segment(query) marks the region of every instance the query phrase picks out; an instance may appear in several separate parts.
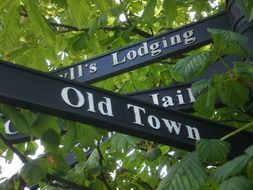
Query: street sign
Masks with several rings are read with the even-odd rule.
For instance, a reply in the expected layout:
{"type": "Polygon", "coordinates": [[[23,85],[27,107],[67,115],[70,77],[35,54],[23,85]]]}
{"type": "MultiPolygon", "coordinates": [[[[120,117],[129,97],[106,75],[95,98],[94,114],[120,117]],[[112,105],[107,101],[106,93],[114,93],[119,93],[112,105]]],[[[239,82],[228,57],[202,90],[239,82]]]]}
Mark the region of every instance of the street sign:
{"type": "Polygon", "coordinates": [[[232,29],[227,12],[224,12],[207,18],[202,20],[165,33],[145,40],[136,44],[128,46],[100,56],[89,59],[53,72],[55,74],[68,79],[88,83],[97,81],[103,79],[143,66],[147,65],[166,58],[171,57],[207,44],[211,42],[211,37],[206,28],[232,29]]]}
{"type": "MultiPolygon", "coordinates": [[[[195,142],[201,138],[221,138],[234,130],[233,128],[220,124],[192,116],[184,113],[171,110],[153,105],[128,97],[78,83],[56,77],[9,63],[1,62],[0,67],[0,102],[29,109],[33,111],[45,113],[88,124],[108,130],[124,133],[160,143],[173,146],[187,150],[194,150],[195,142]]],[[[253,134],[249,132],[244,131],[228,139],[232,147],[232,154],[237,155],[243,152],[244,149],[253,143],[253,134]]]]}
{"type": "MultiPolygon", "coordinates": [[[[193,112],[193,103],[195,102],[195,98],[193,97],[191,88],[192,82],[187,82],[189,83],[171,85],[167,87],[159,88],[143,91],[136,92],[134,93],[126,94],[127,96],[142,100],[143,101],[156,105],[170,109],[188,112],[193,112]]],[[[10,120],[6,118],[4,121],[5,135],[9,142],[13,144],[25,142],[30,140],[30,136],[18,134],[11,124],[10,120]]],[[[228,69],[219,61],[209,66],[203,75],[196,80],[203,79],[207,79],[215,74],[217,74],[225,72],[228,69]]],[[[228,56],[223,58],[223,60],[232,66],[233,62],[239,58],[236,57],[228,56]]],[[[64,133],[64,129],[61,127],[62,133],[64,133]]],[[[217,102],[217,106],[221,103],[217,102]]]]}

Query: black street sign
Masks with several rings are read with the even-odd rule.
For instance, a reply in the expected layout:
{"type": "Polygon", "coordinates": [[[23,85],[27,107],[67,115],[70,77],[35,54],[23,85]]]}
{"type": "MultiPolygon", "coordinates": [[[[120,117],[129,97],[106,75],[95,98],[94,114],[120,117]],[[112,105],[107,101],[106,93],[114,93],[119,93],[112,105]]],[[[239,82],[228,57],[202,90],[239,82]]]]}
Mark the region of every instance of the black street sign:
{"type": "Polygon", "coordinates": [[[211,37],[206,28],[232,29],[227,12],[224,12],[219,14],[212,16],[195,23],[190,24],[154,37],[145,40],[136,44],[125,47],[106,54],[83,61],[78,63],[53,72],[55,74],[68,79],[88,83],[97,81],[103,79],[143,66],[153,63],[166,58],[174,56],[201,46],[211,43],[211,37]]]}
{"type": "MultiPolygon", "coordinates": [[[[56,77],[36,71],[1,61],[0,68],[0,102],[29,109],[33,111],[45,113],[88,124],[105,129],[109,131],[114,131],[123,133],[154,141],[158,143],[169,145],[188,150],[194,150],[195,142],[201,138],[220,138],[234,130],[233,128],[220,124],[199,118],[183,113],[163,108],[153,105],[128,97],[78,83],[56,77]]],[[[253,143],[253,134],[249,132],[244,131],[228,139],[231,144],[233,156],[242,153],[244,149],[253,143]]]]}
{"type": "MultiPolygon", "coordinates": [[[[189,83],[171,85],[167,87],[159,88],[143,91],[127,94],[126,95],[133,98],[137,99],[156,105],[170,109],[188,112],[193,112],[193,103],[196,101],[192,93],[192,89],[191,88],[192,82],[187,82],[189,83]]],[[[25,142],[30,140],[30,136],[18,134],[16,130],[12,126],[10,120],[5,119],[4,124],[5,130],[5,134],[10,143],[14,144],[19,143],[25,142]]],[[[215,74],[223,73],[228,69],[219,61],[208,67],[204,74],[196,80],[203,79],[207,79],[215,74]]],[[[228,56],[223,58],[224,61],[231,65],[233,61],[238,60],[238,57],[228,56]]],[[[62,128],[62,133],[64,133],[64,129],[62,128]]],[[[218,107],[219,102],[217,102],[218,107]]]]}

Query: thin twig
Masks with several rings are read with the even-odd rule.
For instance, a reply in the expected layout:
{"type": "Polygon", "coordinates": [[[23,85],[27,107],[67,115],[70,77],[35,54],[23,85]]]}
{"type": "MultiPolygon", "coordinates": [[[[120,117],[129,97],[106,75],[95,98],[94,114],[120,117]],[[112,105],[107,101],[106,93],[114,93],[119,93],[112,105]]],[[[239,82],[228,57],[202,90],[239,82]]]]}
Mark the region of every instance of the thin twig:
{"type": "Polygon", "coordinates": [[[252,122],[250,123],[249,123],[243,126],[228,134],[220,139],[221,141],[222,139],[222,141],[227,139],[239,133],[240,132],[245,130],[251,127],[253,127],[253,122],[252,122]]]}

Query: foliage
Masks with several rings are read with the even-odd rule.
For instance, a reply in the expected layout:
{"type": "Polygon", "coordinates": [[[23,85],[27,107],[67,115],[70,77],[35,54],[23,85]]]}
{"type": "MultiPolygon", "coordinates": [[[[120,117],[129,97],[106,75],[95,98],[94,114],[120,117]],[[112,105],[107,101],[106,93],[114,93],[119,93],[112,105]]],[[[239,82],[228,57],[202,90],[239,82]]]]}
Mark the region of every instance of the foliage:
{"type": "MultiPolygon", "coordinates": [[[[220,189],[245,190],[252,189],[253,177],[253,146],[246,149],[244,154],[231,160],[229,156],[230,148],[229,144],[224,141],[216,139],[201,139],[196,146],[196,151],[191,153],[118,133],[114,133],[110,139],[100,141],[108,133],[103,130],[82,124],[1,104],[0,109],[3,116],[11,120],[13,127],[21,134],[26,134],[33,138],[39,138],[45,149],[45,153],[34,159],[29,158],[39,148],[34,141],[13,145],[5,141],[4,136],[0,135],[0,154],[10,163],[13,158],[13,152],[17,153],[24,163],[20,172],[0,184],[0,189],[21,189],[26,186],[38,184],[43,189],[57,190],[64,189],[98,189],[107,190],[112,189],[165,190],[215,190],[220,189]],[[70,151],[74,154],[78,162],[70,167],[65,159],[70,151]],[[91,147],[90,151],[84,155],[83,149],[91,147]]],[[[184,25],[221,11],[224,7],[224,1],[216,0],[203,1],[189,0],[87,0],[1,0],[0,7],[0,58],[9,61],[28,67],[47,72],[139,41],[143,39],[184,25]]],[[[176,57],[170,58],[154,64],[93,84],[99,87],[121,93],[170,85],[173,81],[186,82],[194,80],[203,74],[207,67],[218,60],[228,68],[227,73],[214,75],[210,78],[195,82],[192,86],[196,101],[194,105],[195,115],[227,124],[243,129],[252,127],[253,117],[253,104],[250,99],[253,88],[253,70],[251,53],[242,47],[246,40],[244,36],[233,32],[215,29],[208,29],[213,39],[213,45],[195,50],[176,57]],[[234,55],[248,58],[231,64],[223,60],[223,55],[234,55]],[[222,101],[223,107],[215,107],[216,100],[222,101]]],[[[237,1],[244,11],[248,19],[252,20],[253,6],[252,1],[248,0],[237,1]]],[[[2,134],[5,128],[1,120],[0,130],[2,134]]]]}

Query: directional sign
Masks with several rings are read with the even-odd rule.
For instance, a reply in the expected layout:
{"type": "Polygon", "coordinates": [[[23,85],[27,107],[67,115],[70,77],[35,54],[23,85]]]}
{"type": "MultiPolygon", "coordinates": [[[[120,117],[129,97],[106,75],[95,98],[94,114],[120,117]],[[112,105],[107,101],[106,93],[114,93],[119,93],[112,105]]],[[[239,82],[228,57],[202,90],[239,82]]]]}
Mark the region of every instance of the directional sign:
{"type": "MultiPolygon", "coordinates": [[[[127,96],[142,100],[143,101],[160,106],[170,109],[188,112],[193,112],[193,103],[195,102],[195,98],[193,97],[191,88],[192,82],[189,82],[184,84],[177,84],[171,85],[167,87],[159,88],[143,91],[127,94],[127,96]]],[[[5,133],[6,137],[9,141],[9,142],[13,144],[25,142],[30,140],[30,136],[18,134],[16,130],[12,126],[10,120],[6,119],[4,121],[5,133]]],[[[197,80],[202,79],[208,78],[216,74],[223,73],[228,69],[218,61],[217,62],[208,67],[205,73],[197,80]]],[[[223,60],[232,66],[234,60],[238,60],[238,57],[228,56],[223,58],[223,60]]],[[[64,128],[61,128],[63,134],[64,132],[64,128]]],[[[220,102],[217,102],[217,107],[220,102]]]]}
{"type": "Polygon", "coordinates": [[[202,46],[211,42],[211,37],[207,30],[209,28],[230,29],[231,27],[227,12],[223,12],[223,13],[212,16],[195,23],[187,25],[160,35],[145,40],[139,43],[126,47],[117,50],[94,58],[89,59],[62,69],[58,70],[53,73],[68,79],[80,82],[93,82],[110,77],[114,75],[128,71],[169,57],[177,55],[189,50],[202,46]]]}
{"type": "MultiPolygon", "coordinates": [[[[29,109],[33,111],[41,112],[54,115],[68,119],[85,123],[111,131],[119,132],[154,141],[158,143],[165,144],[188,150],[194,150],[195,142],[201,138],[220,138],[233,131],[233,128],[220,124],[202,119],[183,113],[170,110],[156,106],[121,95],[67,80],[56,77],[36,71],[4,62],[0,63],[0,101],[12,105],[29,109]]],[[[232,153],[235,155],[242,153],[244,149],[253,143],[253,134],[249,132],[243,132],[230,138],[232,149],[232,153]]]]}

